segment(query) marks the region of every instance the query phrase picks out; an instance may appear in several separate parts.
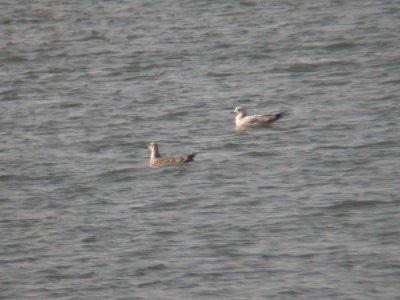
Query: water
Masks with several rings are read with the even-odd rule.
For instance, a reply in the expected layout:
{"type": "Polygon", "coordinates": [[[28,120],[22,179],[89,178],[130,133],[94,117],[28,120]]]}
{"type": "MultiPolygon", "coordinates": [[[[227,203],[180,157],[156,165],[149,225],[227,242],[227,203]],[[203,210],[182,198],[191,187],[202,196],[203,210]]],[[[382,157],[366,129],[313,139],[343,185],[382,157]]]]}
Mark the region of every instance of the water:
{"type": "Polygon", "coordinates": [[[394,1],[168,1],[78,1],[67,4],[56,1],[3,1],[0,10],[0,142],[0,228],[0,299],[400,299],[399,146],[399,24],[400,4],[394,1]],[[234,133],[230,111],[237,105],[246,106],[250,113],[289,110],[291,114],[270,128],[243,134],[234,133]],[[195,163],[152,170],[147,167],[148,154],[144,144],[151,141],[159,142],[161,153],[170,155],[199,152],[195,163]]]}

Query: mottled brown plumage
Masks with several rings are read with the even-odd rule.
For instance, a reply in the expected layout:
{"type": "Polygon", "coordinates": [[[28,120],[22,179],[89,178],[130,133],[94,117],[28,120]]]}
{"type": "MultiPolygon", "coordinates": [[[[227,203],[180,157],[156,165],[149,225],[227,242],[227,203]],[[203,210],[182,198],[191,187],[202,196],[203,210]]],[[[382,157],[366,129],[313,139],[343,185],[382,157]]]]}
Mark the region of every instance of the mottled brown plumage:
{"type": "Polygon", "coordinates": [[[158,146],[156,143],[152,142],[147,145],[147,146],[150,151],[150,155],[149,166],[152,167],[158,167],[171,164],[177,164],[190,162],[194,160],[195,153],[189,155],[185,155],[174,157],[161,157],[158,146]]]}

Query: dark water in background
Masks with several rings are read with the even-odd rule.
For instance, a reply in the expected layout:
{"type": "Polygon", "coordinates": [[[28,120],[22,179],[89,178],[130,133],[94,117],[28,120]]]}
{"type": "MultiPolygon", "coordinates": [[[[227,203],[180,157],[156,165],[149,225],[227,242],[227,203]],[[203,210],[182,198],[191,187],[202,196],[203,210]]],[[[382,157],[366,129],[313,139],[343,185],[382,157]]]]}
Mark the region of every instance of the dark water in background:
{"type": "Polygon", "coordinates": [[[68,5],[55,1],[1,1],[0,11],[0,299],[400,299],[399,118],[400,70],[399,1],[170,1],[70,1],[68,5]],[[246,106],[253,113],[289,109],[290,115],[269,129],[243,134],[235,134],[230,111],[237,105],[246,106]],[[159,141],[162,154],[198,153],[197,161],[188,165],[158,169],[147,169],[148,154],[144,144],[150,141],[159,141]]]}

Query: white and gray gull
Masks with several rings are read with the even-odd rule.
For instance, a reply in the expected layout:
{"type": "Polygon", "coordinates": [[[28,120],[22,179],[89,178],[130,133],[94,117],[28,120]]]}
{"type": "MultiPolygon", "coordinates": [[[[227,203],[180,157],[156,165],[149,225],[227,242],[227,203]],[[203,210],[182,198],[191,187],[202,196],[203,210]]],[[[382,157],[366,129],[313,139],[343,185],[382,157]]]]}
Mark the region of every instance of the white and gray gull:
{"type": "Polygon", "coordinates": [[[277,113],[270,113],[258,115],[247,115],[247,110],[243,107],[236,107],[232,113],[235,114],[236,131],[243,131],[248,129],[268,126],[275,122],[288,113],[285,111],[277,113]]]}

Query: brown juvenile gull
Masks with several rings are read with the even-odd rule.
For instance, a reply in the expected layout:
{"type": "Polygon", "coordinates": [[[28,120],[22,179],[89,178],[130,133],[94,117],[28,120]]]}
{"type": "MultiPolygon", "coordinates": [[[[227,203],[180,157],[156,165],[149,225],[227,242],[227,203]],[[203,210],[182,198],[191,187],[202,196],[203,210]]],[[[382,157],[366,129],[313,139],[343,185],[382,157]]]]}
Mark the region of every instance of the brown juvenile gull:
{"type": "Polygon", "coordinates": [[[158,167],[171,164],[187,163],[193,161],[195,156],[198,153],[193,153],[189,155],[185,155],[174,157],[161,157],[158,146],[156,143],[152,142],[147,145],[147,146],[150,151],[150,155],[149,166],[152,167],[158,167]]]}
{"type": "Polygon", "coordinates": [[[236,115],[235,119],[236,127],[235,129],[238,131],[242,131],[247,129],[260,127],[269,125],[273,123],[288,113],[285,111],[278,113],[270,113],[259,115],[254,115],[248,116],[246,108],[242,107],[236,107],[232,113],[236,115]]]}

